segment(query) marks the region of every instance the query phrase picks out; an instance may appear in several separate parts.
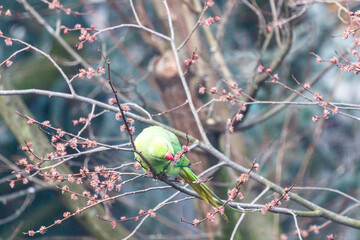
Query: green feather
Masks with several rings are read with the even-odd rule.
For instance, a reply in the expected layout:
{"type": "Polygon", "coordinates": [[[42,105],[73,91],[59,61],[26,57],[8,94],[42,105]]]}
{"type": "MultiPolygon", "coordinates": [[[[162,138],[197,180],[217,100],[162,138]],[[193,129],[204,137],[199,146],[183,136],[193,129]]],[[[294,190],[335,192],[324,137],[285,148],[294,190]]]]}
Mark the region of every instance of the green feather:
{"type": "MultiPolygon", "coordinates": [[[[181,145],[176,135],[167,130],[157,126],[153,126],[145,129],[136,137],[135,142],[136,149],[141,152],[151,165],[157,174],[165,172],[170,175],[179,174],[202,199],[216,208],[220,207],[214,199],[214,198],[221,202],[221,199],[217,196],[203,183],[198,184],[194,182],[199,179],[189,168],[189,161],[185,156],[175,165],[169,165],[169,160],[164,158],[165,154],[168,152],[175,154],[182,151],[181,145]]],[[[142,165],[145,171],[147,171],[148,167],[138,154],[135,153],[135,157],[142,165]]],[[[228,223],[228,218],[224,213],[223,217],[228,223]]]]}
{"type": "MultiPolygon", "coordinates": [[[[221,202],[221,199],[214,194],[204,183],[202,183],[198,184],[194,182],[199,179],[198,178],[188,167],[183,167],[179,174],[202,199],[216,208],[220,207],[219,206],[213,198],[214,197],[221,202]]],[[[229,220],[225,213],[223,217],[226,222],[229,222],[229,220]]]]}

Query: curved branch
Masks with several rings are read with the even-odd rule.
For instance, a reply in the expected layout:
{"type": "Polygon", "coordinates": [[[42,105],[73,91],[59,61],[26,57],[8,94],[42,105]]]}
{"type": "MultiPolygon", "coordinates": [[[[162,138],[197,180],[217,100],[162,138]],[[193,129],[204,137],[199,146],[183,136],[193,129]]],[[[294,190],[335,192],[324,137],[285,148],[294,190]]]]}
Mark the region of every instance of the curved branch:
{"type": "MultiPolygon", "coordinates": [[[[200,148],[225,163],[229,167],[239,172],[243,172],[244,173],[250,170],[234,162],[212,146],[199,141],[199,140],[185,133],[153,120],[144,118],[138,115],[126,111],[125,115],[143,123],[160,126],[172,132],[178,136],[184,139],[188,138],[192,143],[197,143],[200,148]]],[[[309,217],[322,217],[347,226],[360,229],[360,220],[350,218],[343,216],[321,207],[310,201],[296,194],[289,192],[289,195],[292,200],[305,207],[312,210],[305,215],[309,217]]],[[[114,112],[119,112],[118,108],[106,104],[99,101],[77,95],[73,96],[70,94],[48,91],[44,90],[31,89],[29,90],[16,90],[0,91],[0,95],[10,95],[33,94],[61,97],[64,98],[71,99],[95,105],[114,112]]],[[[249,177],[266,186],[278,193],[283,193],[284,189],[267,179],[256,173],[252,172],[249,177]]],[[[165,180],[165,183],[187,194],[195,196],[195,194],[190,190],[165,180]]],[[[297,215],[300,216],[299,212],[292,211],[297,215]]]]}

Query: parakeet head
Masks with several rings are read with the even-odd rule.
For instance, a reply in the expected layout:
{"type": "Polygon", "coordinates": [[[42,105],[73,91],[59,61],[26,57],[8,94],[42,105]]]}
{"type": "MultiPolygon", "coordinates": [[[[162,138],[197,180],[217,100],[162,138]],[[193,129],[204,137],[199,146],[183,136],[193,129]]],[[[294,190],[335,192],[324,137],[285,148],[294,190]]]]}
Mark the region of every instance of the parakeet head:
{"type": "Polygon", "coordinates": [[[151,155],[157,158],[162,159],[167,158],[165,159],[172,160],[173,158],[174,150],[170,142],[164,138],[160,137],[155,137],[151,142],[149,147],[149,151],[151,155]]]}

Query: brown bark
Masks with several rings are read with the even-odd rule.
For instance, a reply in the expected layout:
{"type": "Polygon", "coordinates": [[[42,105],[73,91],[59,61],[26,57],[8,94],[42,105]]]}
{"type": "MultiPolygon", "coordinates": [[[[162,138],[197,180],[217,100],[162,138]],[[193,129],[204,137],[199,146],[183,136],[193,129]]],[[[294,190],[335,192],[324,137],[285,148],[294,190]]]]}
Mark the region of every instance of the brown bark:
{"type": "MultiPolygon", "coordinates": [[[[187,100],[186,95],[180,79],[178,73],[173,53],[170,51],[166,51],[154,64],[154,81],[164,103],[167,109],[172,109],[182,104],[187,100]]],[[[170,112],[171,124],[175,128],[188,133],[196,138],[201,139],[200,133],[188,104],[181,108],[170,112]]],[[[201,172],[207,169],[209,165],[208,162],[208,156],[201,153],[191,152],[187,154],[187,155],[191,163],[202,162],[191,169],[195,172],[201,172]]],[[[198,206],[201,210],[201,214],[204,218],[211,210],[211,206],[200,201],[198,206]]],[[[206,230],[210,233],[220,225],[218,221],[214,227],[214,223],[206,222],[206,230]]],[[[193,99],[195,103],[198,100],[193,99]]]]}

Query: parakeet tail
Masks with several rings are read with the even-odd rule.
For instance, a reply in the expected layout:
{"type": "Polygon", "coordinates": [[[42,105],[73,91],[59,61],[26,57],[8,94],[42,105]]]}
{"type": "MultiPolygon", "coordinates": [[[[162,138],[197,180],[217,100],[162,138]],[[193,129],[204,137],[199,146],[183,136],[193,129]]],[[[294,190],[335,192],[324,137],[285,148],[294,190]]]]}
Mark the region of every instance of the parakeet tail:
{"type": "MultiPolygon", "coordinates": [[[[191,187],[202,199],[216,208],[220,207],[219,206],[215,200],[212,198],[214,197],[219,201],[221,202],[221,199],[216,195],[203,183],[198,184],[194,182],[199,179],[198,178],[188,167],[185,167],[181,169],[179,174],[191,187]]],[[[223,217],[225,221],[229,222],[229,220],[225,213],[221,216],[223,217]]]]}

